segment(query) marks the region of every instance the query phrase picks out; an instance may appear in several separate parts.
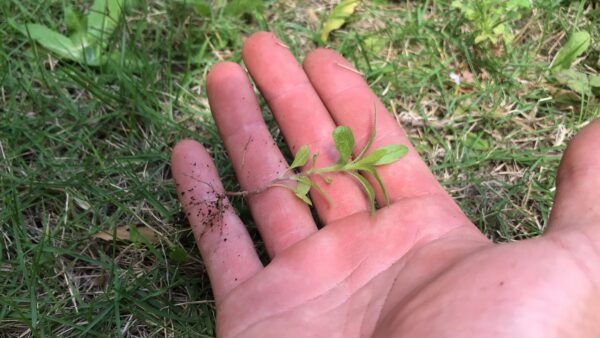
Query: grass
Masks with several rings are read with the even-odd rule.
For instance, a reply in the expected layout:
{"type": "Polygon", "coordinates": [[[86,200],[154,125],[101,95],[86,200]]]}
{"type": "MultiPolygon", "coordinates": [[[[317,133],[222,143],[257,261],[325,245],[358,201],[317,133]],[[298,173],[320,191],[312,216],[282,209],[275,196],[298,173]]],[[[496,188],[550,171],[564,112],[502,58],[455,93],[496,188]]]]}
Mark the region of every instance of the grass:
{"type": "MultiPolygon", "coordinates": [[[[240,61],[240,48],[245,37],[257,30],[274,30],[299,58],[316,46],[319,26],[330,1],[268,1],[260,14],[227,15],[218,9],[208,18],[173,2],[161,0],[139,1],[128,10],[127,19],[112,38],[110,49],[139,60],[134,64],[113,63],[95,68],[60,60],[29,41],[4,20],[0,20],[0,223],[0,336],[214,336],[214,305],[207,276],[176,197],[169,167],[170,148],[179,140],[192,137],[209,146],[228,189],[236,189],[234,175],[211,118],[203,85],[209,67],[222,60],[240,61]],[[101,241],[92,235],[129,225],[149,227],[156,231],[159,242],[101,241]]],[[[555,81],[547,68],[570,32],[587,28],[594,42],[600,39],[600,10],[594,2],[537,1],[533,12],[513,24],[518,36],[511,49],[473,45],[473,34],[459,12],[449,9],[449,1],[387,1],[364,2],[343,29],[332,34],[331,46],[353,61],[411,136],[415,145],[443,184],[483,232],[495,241],[508,241],[540,235],[552,205],[554,175],[568,139],[599,114],[597,97],[581,97],[555,81]],[[457,87],[448,76],[452,71],[474,78],[474,84],[457,87]]],[[[9,0],[0,2],[0,15],[18,22],[37,22],[62,30],[62,1],[9,0]]],[[[597,48],[581,57],[574,67],[592,73],[599,71],[597,48]]],[[[264,252],[242,200],[235,206],[254,234],[259,251],[264,252]]],[[[282,142],[272,119],[265,114],[275,136],[282,142]]],[[[78,9],[87,9],[88,1],[77,1],[78,9]]]]}

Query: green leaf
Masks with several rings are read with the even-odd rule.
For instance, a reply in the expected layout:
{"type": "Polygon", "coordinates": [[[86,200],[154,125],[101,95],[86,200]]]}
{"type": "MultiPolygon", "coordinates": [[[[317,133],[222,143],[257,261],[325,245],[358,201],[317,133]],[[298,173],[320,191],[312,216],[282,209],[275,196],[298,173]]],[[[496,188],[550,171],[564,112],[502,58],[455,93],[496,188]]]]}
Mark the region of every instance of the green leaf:
{"type": "Polygon", "coordinates": [[[347,166],[347,168],[352,168],[362,170],[363,167],[384,165],[392,163],[398,160],[402,157],[408,153],[408,147],[401,145],[391,144],[379,148],[375,150],[369,154],[359,161],[351,165],[347,166]]]}
{"type": "Polygon", "coordinates": [[[257,12],[262,12],[264,9],[263,1],[259,0],[232,0],[225,6],[224,11],[224,15],[235,16],[241,16],[247,14],[251,14],[257,12]]]}
{"type": "Polygon", "coordinates": [[[570,68],[570,67],[577,57],[584,53],[589,47],[591,42],[590,34],[586,31],[581,31],[579,32],[573,33],[565,45],[560,50],[551,69],[554,70],[566,69],[570,68]]]}
{"type": "Polygon", "coordinates": [[[300,199],[305,203],[310,206],[312,206],[312,202],[308,196],[304,195],[300,195],[296,193],[296,196],[300,199]]]}
{"type": "Polygon", "coordinates": [[[348,171],[349,174],[353,177],[359,181],[363,188],[366,193],[369,200],[371,213],[375,213],[375,192],[373,188],[366,178],[359,173],[358,172],[348,171]]]}
{"type": "Polygon", "coordinates": [[[295,189],[294,190],[297,194],[306,195],[309,191],[311,187],[312,183],[308,177],[304,176],[300,176],[297,181],[297,185],[295,189]]]}
{"type": "Polygon", "coordinates": [[[290,170],[304,166],[307,162],[309,157],[309,149],[308,145],[303,145],[298,151],[295,156],[294,160],[290,166],[289,168],[290,170]]]}
{"type": "Polygon", "coordinates": [[[105,31],[108,11],[107,0],[95,0],[88,14],[88,34],[95,39],[101,38],[105,31]]]}
{"type": "Polygon", "coordinates": [[[107,45],[110,37],[120,22],[124,4],[124,0],[95,0],[95,1],[88,15],[88,37],[90,41],[98,42],[103,50],[107,45]]]}
{"type": "Polygon", "coordinates": [[[30,37],[31,39],[45,48],[55,53],[60,57],[76,61],[82,61],[83,49],[81,46],[76,45],[67,37],[43,25],[35,24],[27,24],[25,25],[16,25],[17,28],[26,36],[30,37]]]}
{"type": "Polygon", "coordinates": [[[503,38],[504,42],[508,45],[510,45],[514,39],[514,35],[510,32],[507,26],[503,24],[499,24],[501,25],[498,25],[492,30],[495,36],[499,36],[503,38]]]}
{"type": "Polygon", "coordinates": [[[465,4],[460,0],[454,0],[451,4],[451,8],[454,8],[461,9],[465,8],[465,4]]]}
{"type": "Polygon", "coordinates": [[[205,17],[209,17],[212,15],[212,11],[211,6],[205,3],[199,3],[195,5],[194,4],[193,8],[196,13],[201,16],[205,17]]]}
{"type": "Polygon", "coordinates": [[[515,37],[511,28],[512,22],[520,19],[523,13],[531,9],[530,0],[454,0],[451,5],[452,8],[457,8],[469,22],[471,34],[474,36],[476,44],[483,44],[488,42],[496,46],[501,40],[507,47],[511,44],[515,37]]]}
{"type": "Polygon", "coordinates": [[[307,195],[310,190],[312,183],[309,178],[305,176],[300,176],[297,181],[297,185],[293,191],[294,191],[295,195],[307,204],[312,206],[312,202],[308,197],[307,195]]]}
{"type": "Polygon", "coordinates": [[[479,44],[479,43],[483,42],[488,39],[494,43],[495,39],[495,38],[490,36],[487,34],[478,34],[474,40],[475,44],[479,44]]]}
{"type": "Polygon", "coordinates": [[[176,2],[186,6],[191,6],[196,14],[197,14],[204,17],[210,17],[212,13],[211,6],[204,0],[176,0],[176,2]]]}
{"type": "Polygon", "coordinates": [[[600,75],[591,75],[589,78],[589,82],[590,86],[595,87],[600,87],[600,75]]]}
{"type": "Polygon", "coordinates": [[[335,30],[340,28],[346,21],[349,16],[353,14],[360,1],[358,0],[343,0],[337,5],[336,5],[327,19],[324,23],[320,33],[320,37],[322,42],[327,42],[330,33],[335,30]]]}
{"type": "Polygon", "coordinates": [[[181,246],[177,245],[172,247],[171,247],[169,251],[169,256],[170,260],[174,262],[176,264],[181,264],[185,263],[188,259],[188,255],[187,251],[181,246]]]}
{"type": "Polygon", "coordinates": [[[80,12],[74,9],[70,6],[66,6],[64,10],[65,20],[70,39],[74,45],[79,47],[83,49],[88,48],[90,44],[87,39],[87,17],[80,12]]]}
{"type": "Polygon", "coordinates": [[[570,69],[564,69],[566,70],[561,70],[555,73],[555,76],[558,82],[567,86],[580,94],[591,95],[591,89],[590,82],[586,74],[570,69]]]}
{"type": "Polygon", "coordinates": [[[115,26],[119,23],[122,14],[124,10],[125,4],[125,0],[108,0],[109,14],[110,18],[114,20],[116,22],[115,26]]]}
{"type": "Polygon", "coordinates": [[[351,156],[355,141],[353,134],[350,128],[345,126],[340,126],[335,129],[333,133],[333,137],[335,144],[337,150],[340,156],[338,162],[339,164],[343,164],[347,163],[351,156]]]}
{"type": "Polygon", "coordinates": [[[66,6],[64,10],[65,21],[67,28],[68,32],[73,35],[80,35],[85,33],[87,29],[86,17],[84,17],[82,13],[74,9],[70,6],[66,6]]]}
{"type": "Polygon", "coordinates": [[[379,53],[380,52],[385,48],[386,48],[387,40],[385,39],[380,35],[375,35],[365,38],[364,43],[365,49],[375,54],[379,53]]]}
{"type": "Polygon", "coordinates": [[[510,0],[508,1],[507,2],[507,7],[510,9],[526,9],[531,8],[530,0],[510,0]]]}

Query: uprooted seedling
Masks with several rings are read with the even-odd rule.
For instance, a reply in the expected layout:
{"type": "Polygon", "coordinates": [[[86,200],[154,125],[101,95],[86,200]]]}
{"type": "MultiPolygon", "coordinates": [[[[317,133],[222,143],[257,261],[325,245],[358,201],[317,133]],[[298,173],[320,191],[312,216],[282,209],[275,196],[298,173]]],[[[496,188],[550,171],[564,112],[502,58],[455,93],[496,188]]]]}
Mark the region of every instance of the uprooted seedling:
{"type": "Polygon", "coordinates": [[[271,187],[282,187],[293,191],[296,196],[308,205],[313,205],[308,195],[309,191],[313,188],[323,195],[329,203],[333,203],[331,199],[327,194],[312,177],[321,177],[328,185],[333,181],[327,174],[336,173],[341,173],[349,175],[356,179],[361,185],[369,199],[371,212],[375,212],[375,189],[365,176],[366,172],[372,176],[380,187],[385,199],[386,204],[389,204],[389,198],[384,184],[377,172],[376,167],[396,162],[408,152],[408,146],[395,144],[387,145],[376,149],[369,153],[376,135],[375,122],[372,131],[366,145],[357,156],[353,157],[352,152],[355,145],[355,139],[351,129],[346,126],[340,126],[335,129],[332,136],[340,159],[333,165],[320,168],[315,167],[318,154],[311,154],[308,145],[303,145],[297,152],[293,161],[284,175],[274,180],[265,187],[253,192],[231,192],[226,194],[230,196],[244,196],[261,192],[271,187]],[[310,161],[309,168],[296,173],[293,171],[307,165],[310,161]],[[295,185],[288,184],[291,180],[295,185]]]}
{"type": "MultiPolygon", "coordinates": [[[[353,157],[352,152],[355,145],[355,138],[350,128],[346,126],[338,126],[333,133],[333,138],[339,157],[338,161],[333,165],[319,168],[315,165],[319,154],[311,154],[308,145],[304,145],[298,150],[292,163],[282,175],[259,189],[252,191],[244,191],[217,193],[210,183],[202,181],[198,181],[208,186],[215,199],[205,200],[197,200],[193,194],[185,195],[193,192],[194,186],[185,191],[180,191],[181,199],[185,197],[189,200],[185,203],[188,218],[193,216],[202,219],[203,231],[212,230],[216,224],[223,233],[223,214],[230,206],[225,197],[244,197],[258,194],[272,187],[281,187],[291,190],[295,196],[307,204],[312,206],[312,201],[308,195],[311,189],[315,189],[326,198],[329,203],[333,204],[332,200],[313,177],[318,177],[328,184],[332,183],[332,179],[328,174],[339,173],[350,175],[360,183],[369,200],[371,213],[375,211],[375,189],[364,174],[370,174],[380,187],[385,199],[385,203],[389,205],[389,198],[384,184],[377,171],[377,167],[393,163],[407,154],[409,148],[404,145],[392,144],[370,151],[376,135],[375,122],[369,139],[359,154],[353,157]],[[308,166],[304,171],[295,172],[301,168],[308,166]]],[[[189,176],[195,179],[193,175],[189,176]]]]}
{"type": "Polygon", "coordinates": [[[309,169],[289,176],[286,178],[297,182],[295,187],[283,185],[294,192],[296,196],[307,204],[313,205],[308,196],[309,189],[314,188],[325,196],[331,204],[331,199],[311,177],[315,175],[322,178],[327,183],[331,183],[332,179],[327,174],[336,172],[350,175],[360,183],[368,197],[371,211],[375,212],[375,189],[363,174],[367,173],[374,177],[380,187],[385,199],[386,204],[390,203],[384,183],[377,172],[376,167],[396,162],[408,152],[408,148],[404,145],[392,144],[378,148],[367,154],[371,147],[376,134],[374,126],[368,142],[356,157],[352,158],[352,151],[355,145],[355,138],[350,128],[346,126],[338,126],[333,133],[333,137],[340,159],[333,165],[320,168],[315,167],[317,154],[310,155],[308,146],[304,145],[298,150],[292,163],[288,169],[292,170],[305,166],[312,157],[309,169]]]}

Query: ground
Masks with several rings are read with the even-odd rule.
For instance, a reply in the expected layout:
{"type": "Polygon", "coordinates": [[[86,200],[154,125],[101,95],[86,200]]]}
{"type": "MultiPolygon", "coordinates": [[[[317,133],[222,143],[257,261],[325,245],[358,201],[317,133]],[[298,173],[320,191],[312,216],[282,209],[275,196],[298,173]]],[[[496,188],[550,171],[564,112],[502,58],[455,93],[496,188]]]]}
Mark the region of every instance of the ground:
{"type": "MultiPolygon", "coordinates": [[[[215,312],[208,279],[177,198],[169,167],[170,151],[177,141],[189,137],[204,143],[213,155],[228,190],[237,190],[235,179],[211,117],[204,88],[205,76],[213,64],[225,60],[240,62],[240,48],[245,38],[259,29],[275,32],[301,61],[306,52],[322,44],[318,39],[320,26],[336,1],[265,1],[263,7],[249,12],[222,9],[224,1],[214,1],[211,14],[181,1],[133,0],[106,48],[120,57],[102,66],[82,65],[49,53],[15,28],[16,24],[36,22],[64,32],[63,1],[9,0],[0,2],[0,22],[0,231],[0,336],[186,336],[213,337],[215,312]]],[[[573,63],[572,68],[591,75],[599,71],[600,8],[592,1],[533,1],[534,7],[508,23],[516,39],[510,44],[475,43],[476,26],[448,1],[363,1],[341,29],[332,33],[327,44],[352,61],[404,127],[441,182],[486,235],[496,241],[513,241],[541,234],[552,206],[555,175],[563,149],[576,132],[600,114],[595,91],[583,96],[560,83],[548,68],[573,31],[588,30],[593,45],[573,63]],[[461,77],[460,86],[451,77],[452,73],[461,77]]],[[[256,239],[257,248],[268,261],[242,199],[233,203],[256,239]]],[[[265,106],[265,116],[279,142],[284,145],[265,106]]],[[[92,2],[78,0],[73,6],[85,13],[92,2]]]]}

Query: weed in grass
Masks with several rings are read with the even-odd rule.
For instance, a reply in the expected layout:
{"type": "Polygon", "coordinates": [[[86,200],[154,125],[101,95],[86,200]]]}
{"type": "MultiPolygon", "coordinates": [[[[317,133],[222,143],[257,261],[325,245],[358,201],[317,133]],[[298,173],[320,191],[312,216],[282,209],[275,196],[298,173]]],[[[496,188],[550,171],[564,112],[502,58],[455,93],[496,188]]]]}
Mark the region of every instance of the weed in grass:
{"type": "Polygon", "coordinates": [[[113,33],[122,20],[125,3],[124,0],[95,0],[88,14],[84,16],[69,6],[65,6],[64,11],[65,23],[69,37],[38,23],[20,24],[10,19],[11,24],[24,35],[49,50],[55,53],[61,58],[92,66],[98,66],[104,64],[111,58],[118,59],[118,53],[106,54],[106,49],[113,33]]]}
{"type": "Polygon", "coordinates": [[[468,21],[472,24],[475,35],[474,44],[479,44],[488,41],[495,45],[500,41],[508,45],[512,43],[514,36],[511,30],[510,22],[519,19],[524,11],[530,9],[531,5],[529,0],[456,0],[452,2],[452,7],[460,10],[468,21]]]}
{"type": "Polygon", "coordinates": [[[353,14],[360,1],[358,0],[343,0],[335,6],[323,24],[321,29],[320,36],[321,42],[326,43],[331,32],[341,27],[346,21],[349,16],[353,14]]]}
{"type": "Polygon", "coordinates": [[[593,96],[593,88],[600,88],[600,75],[594,74],[589,75],[583,72],[570,68],[576,59],[587,51],[591,43],[591,35],[586,31],[580,31],[572,34],[564,45],[560,50],[555,59],[551,68],[552,73],[558,82],[567,86],[579,94],[593,96]]]}

